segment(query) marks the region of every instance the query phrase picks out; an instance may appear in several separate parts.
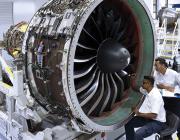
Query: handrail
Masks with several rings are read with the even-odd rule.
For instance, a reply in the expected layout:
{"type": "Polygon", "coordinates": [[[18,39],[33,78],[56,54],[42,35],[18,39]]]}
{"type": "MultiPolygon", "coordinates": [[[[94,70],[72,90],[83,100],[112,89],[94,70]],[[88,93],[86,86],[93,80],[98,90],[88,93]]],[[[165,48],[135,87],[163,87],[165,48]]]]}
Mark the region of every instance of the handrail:
{"type": "MultiPolygon", "coordinates": [[[[174,27],[174,31],[173,31],[172,52],[173,52],[173,55],[176,55],[174,54],[176,49],[175,47],[177,46],[175,45],[175,32],[176,32],[176,29],[178,24],[177,22],[175,22],[175,27],[174,27]],[[174,48],[173,46],[175,46],[174,48]]],[[[177,40],[176,40],[176,44],[177,44],[177,40]]],[[[174,56],[173,56],[174,57],[174,56]]]]}
{"type": "Polygon", "coordinates": [[[178,49],[179,43],[177,40],[176,32],[178,27],[178,22],[175,22],[175,24],[173,32],[170,36],[168,35],[167,34],[167,19],[164,19],[162,24],[161,27],[158,28],[157,31],[160,31],[158,35],[159,35],[158,38],[158,54],[156,55],[162,56],[166,56],[171,58],[172,60],[174,56],[178,53],[178,49]],[[170,48],[166,48],[168,47],[167,44],[168,46],[167,41],[169,40],[171,41],[169,45],[170,48]],[[170,57],[167,50],[171,51],[171,55],[170,57]],[[161,44],[160,40],[163,39],[163,41],[161,44]],[[163,38],[162,36],[161,34],[163,34],[163,38]]]}

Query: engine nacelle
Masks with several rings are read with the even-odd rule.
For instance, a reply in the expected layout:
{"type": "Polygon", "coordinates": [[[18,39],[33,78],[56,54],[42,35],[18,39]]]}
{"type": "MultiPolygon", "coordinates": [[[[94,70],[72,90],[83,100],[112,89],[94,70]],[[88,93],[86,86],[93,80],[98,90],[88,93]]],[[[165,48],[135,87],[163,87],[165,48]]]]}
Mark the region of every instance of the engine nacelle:
{"type": "Polygon", "coordinates": [[[38,10],[32,19],[27,30],[23,44],[23,51],[25,55],[25,66],[26,76],[31,94],[41,106],[48,111],[51,116],[54,116],[51,122],[61,122],[63,117],[69,120],[74,120],[80,129],[90,131],[112,131],[124,125],[131,117],[131,107],[138,103],[142,96],[132,89],[140,85],[144,75],[150,75],[152,70],[155,51],[155,37],[152,19],[148,10],[145,4],[142,0],[68,0],[51,0],[38,10]],[[137,76],[131,78],[132,74],[137,76]]]}

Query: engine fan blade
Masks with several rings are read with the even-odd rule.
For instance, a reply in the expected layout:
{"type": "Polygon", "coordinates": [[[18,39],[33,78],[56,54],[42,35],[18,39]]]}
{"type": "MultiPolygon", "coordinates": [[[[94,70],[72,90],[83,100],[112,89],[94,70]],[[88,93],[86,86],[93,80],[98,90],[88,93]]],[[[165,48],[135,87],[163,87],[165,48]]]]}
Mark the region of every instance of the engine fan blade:
{"type": "Polygon", "coordinates": [[[122,29],[118,34],[116,34],[115,40],[119,41],[124,35],[126,31],[127,30],[129,25],[127,23],[125,27],[124,25],[123,31],[122,29]]]}
{"type": "Polygon", "coordinates": [[[111,77],[112,83],[111,83],[113,87],[113,92],[114,90],[113,95],[113,97],[111,105],[111,109],[114,104],[116,100],[118,92],[118,89],[113,77],[111,73],[110,76],[111,77]]]}
{"type": "Polygon", "coordinates": [[[103,97],[104,95],[105,99],[102,107],[101,106],[100,115],[102,113],[107,106],[108,102],[110,98],[110,94],[111,90],[110,91],[110,86],[108,78],[108,74],[106,74],[105,77],[105,84],[106,82],[105,87],[105,91],[103,97]]]}
{"type": "Polygon", "coordinates": [[[88,47],[79,43],[78,42],[77,46],[82,48],[85,49],[94,51],[98,51],[97,50],[88,46],[88,47]]]}
{"type": "Polygon", "coordinates": [[[106,37],[109,37],[112,26],[110,25],[113,25],[114,19],[114,17],[113,10],[110,10],[106,15],[105,23],[106,37]]]}
{"type": "Polygon", "coordinates": [[[75,71],[74,78],[75,79],[82,77],[86,75],[90,72],[91,72],[93,68],[94,68],[96,64],[93,64],[91,67],[85,70],[77,71],[75,71]]]}
{"type": "Polygon", "coordinates": [[[83,31],[94,41],[95,41],[95,43],[99,45],[101,43],[96,39],[84,28],[83,27],[83,31]]]}
{"type": "Polygon", "coordinates": [[[96,75],[97,69],[93,72],[95,73],[91,73],[93,74],[88,77],[83,79],[87,79],[85,80],[83,80],[81,79],[76,82],[77,83],[76,86],[76,92],[77,94],[83,91],[89,87],[92,83],[96,75]]]}
{"type": "Polygon", "coordinates": [[[91,57],[86,59],[74,59],[74,62],[77,63],[83,63],[88,62],[96,58],[96,56],[91,57]]]}
{"type": "Polygon", "coordinates": [[[119,19],[116,21],[114,23],[112,27],[112,29],[110,35],[112,38],[113,36],[114,40],[120,28],[122,19],[121,18],[120,16],[119,19]]]}
{"type": "Polygon", "coordinates": [[[101,30],[97,24],[94,18],[91,16],[91,21],[92,19],[93,23],[97,30],[100,37],[101,41],[103,41],[103,35],[101,30]]]}
{"type": "Polygon", "coordinates": [[[116,84],[118,89],[116,90],[118,90],[117,94],[118,92],[117,96],[116,101],[120,101],[124,90],[124,84],[122,79],[120,78],[122,77],[118,77],[120,76],[116,73],[114,73],[114,77],[113,75],[115,82],[116,80],[116,84]]]}
{"type": "Polygon", "coordinates": [[[98,88],[99,84],[100,71],[99,70],[96,80],[88,91],[84,93],[84,92],[81,93],[83,94],[78,97],[81,107],[82,106],[83,106],[93,97],[96,92],[98,88]]]}
{"type": "MultiPolygon", "coordinates": [[[[102,76],[100,78],[101,82],[101,86],[99,86],[99,90],[101,90],[95,94],[98,94],[98,96],[95,101],[95,103],[93,103],[91,108],[89,109],[88,114],[89,115],[95,110],[96,110],[96,108],[102,99],[103,98],[104,90],[104,74],[102,74],[102,76]]],[[[98,111],[96,111],[96,112],[97,112],[98,111]]]]}

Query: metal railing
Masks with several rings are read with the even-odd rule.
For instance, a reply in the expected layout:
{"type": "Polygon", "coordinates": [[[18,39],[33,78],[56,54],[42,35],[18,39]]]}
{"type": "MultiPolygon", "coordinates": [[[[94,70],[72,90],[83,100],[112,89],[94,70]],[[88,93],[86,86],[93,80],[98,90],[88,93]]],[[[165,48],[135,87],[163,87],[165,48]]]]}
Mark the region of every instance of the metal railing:
{"type": "Polygon", "coordinates": [[[178,37],[177,32],[178,34],[178,24],[179,23],[175,22],[175,25],[172,33],[168,33],[167,30],[167,19],[164,19],[163,24],[162,22],[162,26],[157,29],[157,34],[158,38],[157,45],[158,49],[157,47],[158,52],[157,56],[163,57],[165,58],[172,59],[177,55],[178,51],[179,44],[178,37]]]}

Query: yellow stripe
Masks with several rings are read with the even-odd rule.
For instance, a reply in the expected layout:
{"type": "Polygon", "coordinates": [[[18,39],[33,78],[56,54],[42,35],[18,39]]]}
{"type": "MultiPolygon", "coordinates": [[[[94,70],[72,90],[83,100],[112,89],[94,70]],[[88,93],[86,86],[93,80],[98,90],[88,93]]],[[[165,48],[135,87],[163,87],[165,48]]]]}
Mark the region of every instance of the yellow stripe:
{"type": "Polygon", "coordinates": [[[0,84],[2,84],[2,86],[8,89],[12,88],[12,86],[11,86],[6,83],[0,81],[0,84]]]}
{"type": "Polygon", "coordinates": [[[24,33],[26,30],[28,26],[28,24],[23,24],[25,25],[21,25],[18,30],[19,30],[19,31],[24,33]]]}
{"type": "Polygon", "coordinates": [[[166,59],[171,59],[172,57],[171,56],[161,55],[159,56],[166,59]]]}
{"type": "Polygon", "coordinates": [[[172,52],[172,50],[160,50],[163,52],[172,52]]]}
{"type": "Polygon", "coordinates": [[[9,74],[10,77],[14,78],[14,76],[12,72],[10,67],[6,66],[8,67],[5,67],[5,71],[9,74]]]}

